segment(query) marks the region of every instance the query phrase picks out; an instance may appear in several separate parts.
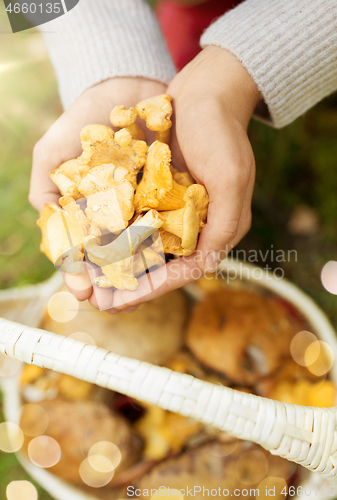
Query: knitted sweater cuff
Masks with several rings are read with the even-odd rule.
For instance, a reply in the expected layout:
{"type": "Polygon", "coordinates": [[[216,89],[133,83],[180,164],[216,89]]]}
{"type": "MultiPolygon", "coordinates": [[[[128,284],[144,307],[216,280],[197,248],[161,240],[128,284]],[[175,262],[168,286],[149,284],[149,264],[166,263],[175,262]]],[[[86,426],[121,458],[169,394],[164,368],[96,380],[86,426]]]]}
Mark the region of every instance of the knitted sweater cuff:
{"type": "Polygon", "coordinates": [[[236,8],[230,11],[216,21],[206,30],[201,39],[201,46],[215,45],[231,51],[245,67],[256,83],[268,108],[271,121],[275,127],[280,128],[290,123],[325,97],[337,89],[337,0],[246,0],[236,8]]]}
{"type": "Polygon", "coordinates": [[[44,25],[42,31],[57,76],[62,104],[66,110],[79,96],[82,92],[96,84],[113,77],[142,77],[168,84],[176,72],[174,65],[169,55],[154,14],[144,0],[80,0],[79,4],[65,15],[44,25]]]}

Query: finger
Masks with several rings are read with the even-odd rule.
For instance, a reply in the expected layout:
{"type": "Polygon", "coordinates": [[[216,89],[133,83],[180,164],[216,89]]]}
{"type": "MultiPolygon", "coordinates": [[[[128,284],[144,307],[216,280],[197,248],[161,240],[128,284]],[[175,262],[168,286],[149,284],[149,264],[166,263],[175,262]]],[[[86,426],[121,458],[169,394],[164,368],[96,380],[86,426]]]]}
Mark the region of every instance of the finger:
{"type": "Polygon", "coordinates": [[[182,257],[176,260],[170,262],[166,265],[150,273],[145,275],[139,279],[139,286],[137,290],[133,291],[123,291],[119,290],[115,291],[114,295],[113,308],[119,308],[125,306],[134,306],[154,299],[200,278],[203,274],[198,265],[198,255],[194,254],[188,257],[182,257]]]}
{"type": "MultiPolygon", "coordinates": [[[[238,230],[236,237],[231,241],[228,249],[229,253],[244,237],[249,231],[251,227],[252,217],[251,206],[254,188],[255,182],[255,172],[253,168],[251,175],[242,209],[238,230]]],[[[223,254],[225,253],[221,251],[217,258],[221,260],[228,254],[223,254]]]]}
{"type": "Polygon", "coordinates": [[[93,288],[91,279],[89,273],[86,271],[85,273],[77,274],[62,273],[64,281],[69,291],[75,296],[78,301],[83,301],[88,300],[91,296],[93,292],[93,288]]]}

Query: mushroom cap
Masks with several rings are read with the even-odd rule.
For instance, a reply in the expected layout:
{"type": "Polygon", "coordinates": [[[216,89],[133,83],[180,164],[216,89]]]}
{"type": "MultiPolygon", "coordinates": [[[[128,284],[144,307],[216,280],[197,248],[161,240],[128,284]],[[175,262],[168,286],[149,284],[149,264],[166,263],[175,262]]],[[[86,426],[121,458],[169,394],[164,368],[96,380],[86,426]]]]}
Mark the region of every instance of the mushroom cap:
{"type": "Polygon", "coordinates": [[[170,167],[174,181],[183,186],[188,187],[195,183],[194,179],[193,179],[189,173],[185,171],[181,171],[172,165],[170,167]]]}
{"type": "Polygon", "coordinates": [[[63,210],[55,204],[46,204],[43,209],[36,224],[40,227],[42,234],[42,239],[40,247],[41,251],[56,265],[61,265],[70,256],[69,264],[73,267],[73,264],[83,260],[82,246],[86,238],[87,234],[86,226],[72,213],[63,210]],[[62,261],[58,261],[61,257],[62,261]]]}
{"type": "MultiPolygon", "coordinates": [[[[41,212],[37,221],[37,224],[41,231],[42,237],[40,245],[40,249],[47,257],[51,262],[54,262],[51,249],[51,243],[54,244],[50,240],[48,234],[48,229],[47,224],[50,217],[56,213],[59,213],[61,218],[62,209],[54,203],[49,204],[45,204],[43,209],[41,212]]],[[[62,217],[61,219],[63,224],[62,217]]],[[[55,251],[58,253],[58,250],[55,251]]]]}
{"type": "Polygon", "coordinates": [[[172,113],[172,104],[171,106],[172,97],[167,94],[162,94],[142,101],[136,105],[136,110],[140,118],[146,120],[146,124],[147,128],[153,131],[163,132],[169,129],[172,125],[171,119],[172,113]]]}
{"type": "MultiPolygon", "coordinates": [[[[139,459],[141,455],[142,445],[141,441],[134,431],[126,418],[117,412],[110,410],[104,402],[97,400],[68,401],[61,398],[43,401],[39,403],[48,416],[48,426],[45,433],[56,440],[61,445],[62,453],[60,461],[51,468],[52,472],[70,482],[83,486],[83,482],[80,476],[79,471],[83,457],[87,456],[91,446],[99,442],[111,442],[116,444],[120,450],[122,459],[115,472],[115,477],[108,487],[113,486],[114,482],[118,475],[139,459]]],[[[26,451],[32,437],[27,437],[24,447],[26,451]]]]}
{"type": "Polygon", "coordinates": [[[133,140],[132,135],[128,129],[126,128],[122,128],[122,129],[115,133],[115,140],[120,147],[125,148],[131,145],[133,140]]]}
{"type": "Polygon", "coordinates": [[[85,212],[90,221],[97,223],[102,230],[108,230],[113,233],[119,232],[126,227],[134,212],[134,192],[132,184],[127,179],[128,171],[121,167],[117,167],[113,164],[109,164],[95,167],[84,177],[79,185],[79,189],[82,194],[87,197],[87,207],[85,212]]]}
{"type": "Polygon", "coordinates": [[[102,271],[105,276],[95,279],[96,286],[103,288],[114,287],[120,290],[136,290],[138,287],[138,280],[135,278],[133,270],[133,256],[122,261],[107,265],[102,267],[102,271]]]}
{"type": "Polygon", "coordinates": [[[96,124],[97,125],[90,125],[86,126],[81,130],[80,134],[80,138],[82,146],[83,151],[89,153],[91,152],[91,149],[96,142],[100,143],[114,137],[114,133],[111,128],[104,125],[100,125],[96,124]]]}
{"type": "Polygon", "coordinates": [[[113,126],[121,128],[128,127],[134,124],[137,118],[137,113],[135,107],[130,107],[127,111],[125,106],[115,106],[110,114],[110,121],[113,126]]]}
{"type": "Polygon", "coordinates": [[[82,198],[78,190],[78,183],[81,181],[82,177],[77,160],[78,159],[72,159],[62,164],[56,169],[49,173],[49,175],[52,180],[57,186],[63,196],[70,196],[76,199],[82,198]]]}
{"type": "Polygon", "coordinates": [[[98,133],[100,129],[96,132],[95,126],[84,127],[80,135],[82,140],[83,153],[78,159],[79,168],[88,170],[94,167],[112,163],[118,167],[126,168],[131,173],[137,173],[145,161],[144,155],[147,150],[147,143],[138,144],[139,141],[135,141],[136,144],[129,148],[125,149],[121,148],[114,139],[113,131],[107,127],[102,126],[106,133],[98,133]]]}

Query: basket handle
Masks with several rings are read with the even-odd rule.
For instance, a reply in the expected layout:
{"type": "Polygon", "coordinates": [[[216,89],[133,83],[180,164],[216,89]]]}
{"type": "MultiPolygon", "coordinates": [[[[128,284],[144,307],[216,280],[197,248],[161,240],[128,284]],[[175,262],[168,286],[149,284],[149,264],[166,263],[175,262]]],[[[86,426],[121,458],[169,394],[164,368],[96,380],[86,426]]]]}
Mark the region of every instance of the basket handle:
{"type": "Polygon", "coordinates": [[[77,340],[20,324],[0,318],[0,352],[12,358],[44,368],[51,369],[126,395],[213,426],[238,438],[258,443],[273,454],[295,462],[328,478],[336,477],[337,473],[337,450],[336,409],[315,408],[283,403],[232,389],[200,380],[192,376],[137,360],[118,355],[96,346],[88,345],[77,340]]]}

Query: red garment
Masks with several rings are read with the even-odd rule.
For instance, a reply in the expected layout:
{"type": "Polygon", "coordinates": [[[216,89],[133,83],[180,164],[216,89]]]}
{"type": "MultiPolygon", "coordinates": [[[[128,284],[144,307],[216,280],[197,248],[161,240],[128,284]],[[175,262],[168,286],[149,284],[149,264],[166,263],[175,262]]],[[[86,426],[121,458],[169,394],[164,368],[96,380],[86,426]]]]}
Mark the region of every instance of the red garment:
{"type": "Polygon", "coordinates": [[[199,42],[201,36],[204,31],[216,18],[221,16],[227,11],[239,4],[243,0],[209,0],[198,5],[184,5],[174,0],[161,0],[156,11],[158,19],[170,53],[178,70],[182,69],[185,65],[195,57],[201,50],[199,42]]]}

